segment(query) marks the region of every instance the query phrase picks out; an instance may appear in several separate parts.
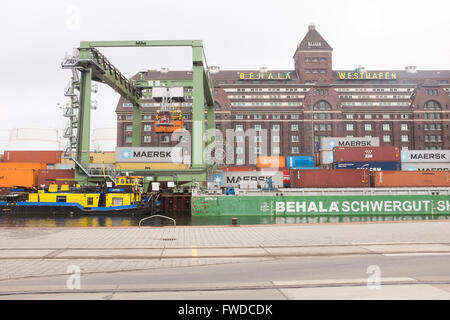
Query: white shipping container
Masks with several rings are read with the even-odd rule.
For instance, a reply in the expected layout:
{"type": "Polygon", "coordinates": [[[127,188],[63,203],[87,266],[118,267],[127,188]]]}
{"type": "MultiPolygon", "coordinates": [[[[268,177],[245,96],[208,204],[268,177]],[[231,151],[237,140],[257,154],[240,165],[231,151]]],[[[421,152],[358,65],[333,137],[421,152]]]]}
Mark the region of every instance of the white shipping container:
{"type": "Polygon", "coordinates": [[[262,187],[265,185],[269,177],[272,179],[272,183],[278,185],[283,185],[283,171],[230,171],[222,173],[223,179],[221,182],[220,180],[214,181],[226,186],[230,185],[235,186],[240,186],[242,182],[243,185],[254,188],[257,188],[258,185],[262,187]]]}
{"type": "Polygon", "coordinates": [[[116,147],[115,158],[116,162],[141,162],[150,163],[154,162],[161,163],[183,163],[183,155],[182,148],[178,147],[116,147]]]}
{"type": "Polygon", "coordinates": [[[402,162],[401,165],[403,171],[450,171],[450,163],[426,163],[402,162]]]}
{"type": "Polygon", "coordinates": [[[379,137],[370,137],[372,138],[366,137],[320,137],[320,146],[319,151],[326,150],[333,150],[334,147],[376,147],[380,146],[379,141],[379,137]]]}
{"type": "Polygon", "coordinates": [[[401,150],[401,162],[422,163],[450,163],[450,150],[401,150]]]}
{"type": "Polygon", "coordinates": [[[332,164],[333,162],[333,151],[329,150],[323,150],[319,152],[320,154],[320,165],[332,164]]]}

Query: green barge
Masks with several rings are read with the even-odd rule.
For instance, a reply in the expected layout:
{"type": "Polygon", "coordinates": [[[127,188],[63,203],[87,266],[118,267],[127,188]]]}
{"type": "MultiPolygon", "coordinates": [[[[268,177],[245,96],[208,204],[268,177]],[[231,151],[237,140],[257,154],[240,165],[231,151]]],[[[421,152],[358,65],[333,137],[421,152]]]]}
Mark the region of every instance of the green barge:
{"type": "Polygon", "coordinates": [[[191,216],[243,216],[247,215],[268,216],[314,216],[389,215],[450,215],[450,188],[372,188],[310,189],[294,189],[288,188],[275,191],[250,190],[240,191],[234,195],[226,195],[221,189],[200,191],[194,190],[191,201],[191,216]]]}

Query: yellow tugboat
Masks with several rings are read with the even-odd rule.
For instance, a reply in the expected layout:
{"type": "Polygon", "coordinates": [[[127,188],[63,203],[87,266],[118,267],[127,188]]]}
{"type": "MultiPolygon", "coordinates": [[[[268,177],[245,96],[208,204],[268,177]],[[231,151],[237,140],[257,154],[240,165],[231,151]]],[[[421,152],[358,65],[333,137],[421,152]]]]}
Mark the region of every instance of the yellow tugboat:
{"type": "Polygon", "coordinates": [[[26,214],[80,214],[125,215],[147,215],[152,213],[152,206],[151,195],[147,196],[142,199],[143,183],[143,177],[139,176],[116,176],[114,183],[114,187],[109,187],[105,184],[92,187],[84,187],[82,188],[78,185],[72,188],[67,185],[63,185],[58,189],[58,185],[54,184],[49,186],[48,190],[43,189],[27,192],[24,190],[16,190],[7,196],[0,200],[0,209],[3,213],[26,214]]]}

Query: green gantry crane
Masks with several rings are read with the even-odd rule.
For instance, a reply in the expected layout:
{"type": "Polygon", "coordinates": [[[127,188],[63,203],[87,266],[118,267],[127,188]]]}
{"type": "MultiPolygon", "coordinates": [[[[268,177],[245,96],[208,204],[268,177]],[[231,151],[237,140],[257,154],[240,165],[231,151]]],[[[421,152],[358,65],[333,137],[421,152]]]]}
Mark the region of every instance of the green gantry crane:
{"type": "MultiPolygon", "coordinates": [[[[74,145],[75,151],[75,156],[69,155],[76,163],[75,178],[82,186],[104,180],[104,176],[89,173],[90,146],[91,96],[91,90],[92,80],[107,84],[133,105],[132,147],[140,147],[142,142],[142,90],[152,87],[148,80],[129,80],[96,48],[109,47],[170,47],[187,46],[192,47],[193,73],[192,80],[168,81],[159,81],[165,86],[192,87],[192,111],[191,168],[182,170],[165,170],[138,172],[132,174],[143,174],[151,177],[151,181],[189,181],[189,186],[197,183],[204,184],[207,178],[207,172],[214,169],[214,165],[207,165],[204,154],[205,147],[214,142],[215,138],[214,132],[215,126],[213,88],[201,40],[165,40],[145,41],[94,41],[80,42],[80,46],[72,57],[67,58],[62,62],[62,67],[67,69],[78,70],[81,75],[76,84],[80,92],[77,103],[78,113],[76,124],[77,133],[74,145]],[[204,107],[207,106],[207,122],[208,136],[205,142],[204,107]]],[[[72,81],[72,92],[74,85],[72,81]]]]}

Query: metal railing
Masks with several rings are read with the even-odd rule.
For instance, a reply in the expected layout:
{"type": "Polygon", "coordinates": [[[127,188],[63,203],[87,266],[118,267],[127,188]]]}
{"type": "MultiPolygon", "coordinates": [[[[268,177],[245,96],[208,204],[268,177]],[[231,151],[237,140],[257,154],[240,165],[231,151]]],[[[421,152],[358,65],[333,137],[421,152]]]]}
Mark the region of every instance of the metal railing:
{"type": "Polygon", "coordinates": [[[146,220],[152,218],[156,217],[160,217],[168,219],[173,221],[174,225],[174,227],[176,227],[176,223],[175,219],[162,215],[153,215],[148,217],[147,217],[140,220],[139,223],[139,227],[141,227],[141,223],[146,220]]]}

